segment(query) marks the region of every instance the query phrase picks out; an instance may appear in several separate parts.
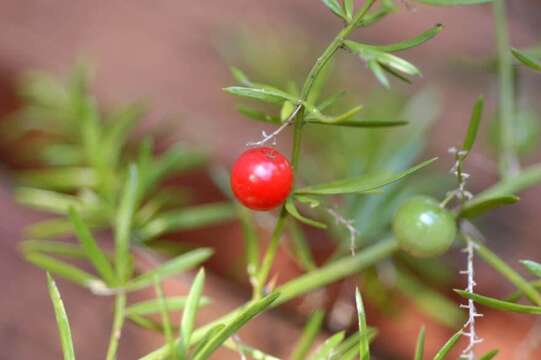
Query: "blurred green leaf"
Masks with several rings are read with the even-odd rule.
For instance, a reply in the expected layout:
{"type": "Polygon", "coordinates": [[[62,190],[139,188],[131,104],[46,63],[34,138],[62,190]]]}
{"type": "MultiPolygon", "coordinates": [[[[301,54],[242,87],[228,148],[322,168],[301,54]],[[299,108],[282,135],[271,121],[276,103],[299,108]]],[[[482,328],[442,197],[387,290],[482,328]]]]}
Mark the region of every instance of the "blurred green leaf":
{"type": "Polygon", "coordinates": [[[382,86],[388,89],[390,88],[390,84],[388,79],[382,66],[378,61],[374,59],[371,59],[367,61],[368,68],[372,71],[376,78],[382,86]]]}
{"type": "Polygon", "coordinates": [[[390,54],[370,45],[363,44],[348,40],[344,41],[345,46],[368,63],[375,60],[378,64],[387,66],[394,70],[401,72],[408,75],[421,75],[420,71],[415,66],[403,59],[394,55],[390,54]]]}
{"type": "Polygon", "coordinates": [[[60,337],[64,360],[75,360],[75,355],[73,347],[73,344],[69,322],[60,294],[55,282],[48,272],[47,274],[47,278],[49,293],[54,309],[58,330],[60,337]]]}
{"type": "Polygon", "coordinates": [[[88,287],[93,284],[102,283],[102,281],[90,274],[74,266],[62,261],[49,256],[37,253],[26,253],[24,255],[26,260],[31,263],[47,271],[55,274],[85,287],[88,287]]]}
{"type": "Polygon", "coordinates": [[[354,193],[364,193],[372,191],[397,181],[427,166],[436,160],[438,158],[434,158],[423,162],[401,173],[390,175],[392,174],[384,173],[370,174],[358,177],[341,180],[325,184],[314,185],[295,190],[296,194],[328,195],[354,193]]]}
{"type": "Polygon", "coordinates": [[[277,89],[259,88],[254,88],[234,86],[232,87],[224,88],[225,91],[233,95],[241,97],[245,97],[265,102],[276,104],[280,104],[284,101],[290,100],[288,101],[296,102],[295,98],[287,93],[277,89]]]}
{"type": "Polygon", "coordinates": [[[301,336],[297,342],[291,356],[291,360],[302,360],[306,359],[311,347],[313,344],[320,330],[325,316],[325,312],[320,309],[316,309],[311,315],[308,320],[304,328],[301,336]]]}
{"type": "MultiPolygon", "coordinates": [[[[145,315],[157,313],[160,311],[160,299],[153,299],[151,300],[145,301],[132,304],[126,308],[126,315],[145,315]]],[[[174,311],[181,310],[185,308],[187,298],[182,296],[176,297],[169,297],[165,298],[166,305],[169,311],[174,311]]],[[[199,303],[199,307],[205,306],[209,304],[210,300],[206,297],[202,297],[199,303]]]]}
{"type": "Polygon", "coordinates": [[[481,118],[484,104],[484,97],[479,97],[476,101],[473,109],[468,128],[463,145],[463,150],[469,153],[473,146],[475,142],[481,118]]]}
{"type": "Polygon", "coordinates": [[[244,105],[240,105],[236,108],[241,114],[249,118],[254,120],[266,122],[268,123],[279,124],[281,123],[281,119],[277,116],[273,116],[261,111],[252,108],[244,105]]]}
{"type": "Polygon", "coordinates": [[[130,235],[134,215],[137,204],[138,186],[138,170],[136,166],[132,164],[129,169],[129,171],[122,196],[116,216],[114,229],[115,245],[115,262],[117,274],[117,278],[121,283],[127,280],[131,273],[130,235]]]}
{"type": "Polygon", "coordinates": [[[462,290],[458,290],[453,290],[461,296],[465,298],[471,299],[478,303],[491,308],[503,311],[541,315],[541,306],[531,306],[518,304],[505,301],[472,293],[462,290]]]}
{"type": "Polygon", "coordinates": [[[236,208],[242,229],[245,248],[245,252],[247,271],[248,275],[252,278],[256,274],[258,269],[260,249],[259,248],[259,241],[256,226],[252,215],[248,209],[241,205],[237,205],[236,208]]]}
{"type": "Polygon", "coordinates": [[[369,338],[369,334],[366,319],[366,315],[361,294],[357,287],[355,293],[356,306],[358,318],[358,331],[360,335],[359,344],[359,360],[370,360],[369,338]]]}
{"type": "Polygon", "coordinates": [[[450,351],[451,351],[461,338],[463,336],[463,332],[464,331],[460,330],[454,334],[438,351],[435,356],[433,360],[445,360],[450,351]]]}
{"type": "Polygon", "coordinates": [[[327,228],[327,225],[318,221],[311,219],[307,218],[304,216],[300,214],[293,201],[290,197],[286,202],[285,207],[288,213],[292,216],[299,221],[308,225],[313,226],[317,228],[323,229],[327,228]]]}
{"type": "Polygon", "coordinates": [[[338,0],[321,0],[326,7],[332,12],[339,17],[343,19],[347,19],[347,17],[338,0]]]}
{"type": "Polygon", "coordinates": [[[234,219],[236,214],[234,206],[228,203],[211,203],[178,210],[173,210],[161,213],[138,230],[138,236],[141,241],[146,241],[157,237],[165,233],[193,229],[223,222],[234,219]]]}
{"type": "Polygon", "coordinates": [[[520,261],[526,268],[530,273],[538,277],[541,277],[541,264],[537,262],[530,260],[523,260],[521,261],[520,261]]]}
{"type": "Polygon", "coordinates": [[[474,5],[488,3],[493,1],[495,0],[415,0],[415,1],[431,5],[442,6],[449,6],[470,5],[474,5]]]}
{"type": "Polygon", "coordinates": [[[361,27],[365,27],[373,24],[380,20],[390,13],[398,10],[400,8],[397,6],[395,6],[394,0],[385,0],[380,2],[380,7],[376,10],[372,12],[367,14],[363,17],[357,22],[356,26],[361,27]]]}
{"type": "Polygon", "coordinates": [[[144,273],[128,282],[126,288],[130,290],[137,290],[153,284],[154,280],[156,277],[161,280],[173,275],[193,268],[199,265],[206,260],[212,255],[212,250],[207,248],[199,248],[177,257],[169,261],[163,263],[159,266],[151,270],[144,273]]]}
{"type": "Polygon", "coordinates": [[[217,334],[225,328],[225,324],[216,324],[210,328],[198,342],[196,342],[194,349],[192,352],[194,354],[198,354],[209,341],[217,334]]]}
{"type": "Polygon", "coordinates": [[[312,360],[324,360],[328,359],[335,349],[343,340],[345,335],[344,331],[335,334],[328,338],[309,359],[312,360]]]}
{"type": "Polygon", "coordinates": [[[72,223],[78,238],[85,252],[88,259],[100,275],[108,285],[112,285],[115,283],[116,279],[113,268],[108,259],[105,253],[101,250],[96,241],[76,210],[71,207],[68,211],[68,215],[71,222],[72,223]]]}
{"type": "Polygon", "coordinates": [[[475,199],[470,202],[466,203],[464,207],[460,211],[458,215],[461,218],[466,218],[471,219],[483,214],[493,209],[507,205],[514,204],[520,200],[520,198],[511,194],[506,196],[502,196],[491,198],[483,198],[477,201],[475,199]]]}
{"type": "Polygon", "coordinates": [[[187,300],[185,310],[183,313],[180,328],[181,339],[180,342],[180,351],[185,357],[190,344],[190,340],[195,324],[196,316],[203,290],[205,279],[205,274],[204,269],[201,269],[193,281],[187,300]]]}
{"type": "Polygon", "coordinates": [[[444,25],[438,24],[414,38],[397,43],[388,45],[369,45],[381,51],[386,52],[391,52],[400,51],[416,47],[430,40],[440,33],[444,25]]]}
{"type": "Polygon", "coordinates": [[[355,120],[337,121],[339,122],[321,120],[315,119],[307,120],[307,123],[313,124],[348,127],[371,128],[380,128],[402,126],[409,124],[404,121],[373,121],[359,120],[355,120]]]}
{"type": "Polygon", "coordinates": [[[304,270],[309,271],[316,269],[317,267],[314,260],[308,243],[305,237],[302,229],[296,221],[291,221],[288,223],[289,227],[290,239],[295,257],[300,263],[304,270]]]}
{"type": "Polygon", "coordinates": [[[21,204],[34,208],[47,211],[58,214],[66,214],[69,207],[81,208],[81,204],[80,200],[74,196],[52,191],[36,189],[37,188],[19,187],[15,189],[15,199],[21,204]]]}
{"type": "Polygon", "coordinates": [[[176,359],[176,348],[175,343],[173,337],[173,332],[171,320],[169,312],[163,291],[163,290],[157,277],[154,284],[156,295],[157,295],[160,312],[163,328],[163,332],[165,339],[166,345],[169,347],[171,356],[172,359],[176,359]]]}
{"type": "Polygon", "coordinates": [[[237,315],[231,320],[227,322],[226,326],[216,333],[193,357],[194,360],[206,360],[231,336],[235,334],[241,327],[253,318],[264,311],[276,300],[280,293],[273,293],[260,300],[251,303],[247,306],[237,315]]]}
{"type": "Polygon", "coordinates": [[[519,289],[523,291],[530,301],[536,305],[541,306],[541,295],[534,286],[513,269],[504,261],[484,245],[474,240],[470,235],[464,233],[464,235],[468,241],[474,241],[475,243],[474,249],[480,257],[484,261],[519,289]]]}
{"type": "Polygon", "coordinates": [[[423,360],[424,358],[425,337],[425,328],[423,325],[420,330],[417,340],[416,348],[415,353],[414,359],[417,360],[423,360]]]}
{"type": "Polygon", "coordinates": [[[86,254],[84,250],[78,245],[66,242],[61,241],[45,240],[26,240],[21,243],[21,250],[26,253],[35,252],[65,256],[73,258],[86,258],[86,254]]]}
{"type": "Polygon", "coordinates": [[[354,12],[354,6],[355,0],[344,0],[344,8],[346,17],[348,20],[349,21],[351,20],[354,12]]]}
{"type": "Polygon", "coordinates": [[[495,349],[494,349],[482,355],[479,359],[480,360],[492,360],[498,354],[499,350],[495,349]]]}
{"type": "Polygon", "coordinates": [[[536,164],[523,169],[520,173],[512,177],[506,178],[500,181],[493,186],[483,191],[472,200],[465,205],[467,205],[471,202],[478,202],[489,198],[501,196],[505,196],[519,192],[537,184],[541,183],[541,164],[536,164]]]}
{"type": "Polygon", "coordinates": [[[537,71],[541,71],[541,61],[532,57],[526,53],[518,49],[514,48],[510,49],[517,60],[518,60],[525,65],[533,70],[537,71]]]}
{"type": "Polygon", "coordinates": [[[51,168],[45,168],[37,170],[25,170],[17,173],[17,181],[23,186],[53,190],[57,190],[68,191],[88,187],[92,188],[96,186],[98,180],[93,169],[84,167],[55,167],[51,168]]]}

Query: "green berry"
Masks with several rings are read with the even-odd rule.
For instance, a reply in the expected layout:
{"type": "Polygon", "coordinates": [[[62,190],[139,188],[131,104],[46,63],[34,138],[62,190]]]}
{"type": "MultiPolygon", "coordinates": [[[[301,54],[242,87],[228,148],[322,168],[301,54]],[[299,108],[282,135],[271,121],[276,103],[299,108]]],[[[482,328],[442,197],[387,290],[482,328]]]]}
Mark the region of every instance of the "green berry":
{"type": "Polygon", "coordinates": [[[425,196],[415,196],[404,202],[398,209],[394,217],[392,226],[394,234],[402,250],[412,255],[419,257],[428,257],[441,255],[448,250],[455,238],[456,232],[456,225],[454,217],[450,212],[443,208],[432,198],[425,196]]]}

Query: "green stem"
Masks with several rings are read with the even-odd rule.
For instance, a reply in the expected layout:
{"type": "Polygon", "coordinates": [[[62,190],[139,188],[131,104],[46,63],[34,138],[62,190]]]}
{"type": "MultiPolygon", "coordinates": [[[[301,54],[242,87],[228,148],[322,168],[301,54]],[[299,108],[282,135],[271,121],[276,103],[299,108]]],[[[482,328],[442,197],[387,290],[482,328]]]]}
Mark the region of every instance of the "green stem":
{"type": "MultiPolygon", "coordinates": [[[[332,58],[338,49],[342,46],[343,42],[352,31],[356,28],[356,24],[364,17],[376,0],[368,0],[363,8],[359,11],[348,25],[342,29],[317,60],[307,76],[299,99],[299,103],[306,102],[313,87],[319,75],[326,65],[332,58]]],[[[281,212],[274,229],[272,239],[257,277],[257,288],[254,292],[255,298],[260,298],[262,290],[265,284],[277,250],[283,231],[287,214],[285,206],[281,208],[281,212]]],[[[302,130],[305,110],[303,106],[296,115],[294,122],[294,129],[292,150],[291,157],[291,164],[296,175],[298,168],[300,156],[302,135],[302,130]]]]}
{"type": "MultiPolygon", "coordinates": [[[[283,285],[275,290],[281,294],[272,304],[271,307],[275,307],[301,295],[305,294],[311,291],[328,285],[343,278],[359,272],[377,263],[383,259],[388,257],[398,250],[398,243],[392,238],[388,238],[380,241],[366,248],[360,253],[354,256],[345,257],[319,269],[301,276],[283,285]]],[[[197,329],[193,334],[190,340],[191,343],[195,343],[203,338],[207,331],[217,324],[222,324],[226,323],[236,316],[248,303],[234,310],[222,317],[197,329]]],[[[142,358],[139,360],[159,360],[168,358],[169,346],[163,346],[142,358]]]]}
{"type": "Polygon", "coordinates": [[[115,360],[122,329],[125,318],[126,300],[126,295],[122,293],[117,295],[115,299],[114,313],[114,317],[110,340],[107,353],[106,360],[115,360]]]}
{"type": "Polygon", "coordinates": [[[530,301],[539,306],[541,306],[541,295],[530,282],[525,279],[489,249],[466,234],[465,235],[466,239],[475,243],[474,249],[484,261],[507,279],[527,296],[530,301]]]}
{"type": "Polygon", "coordinates": [[[274,229],[273,233],[271,237],[270,243],[266,252],[260,268],[258,272],[256,284],[256,288],[254,292],[254,298],[259,299],[262,295],[268,275],[270,271],[279,246],[285,224],[285,221],[287,217],[287,212],[284,205],[281,210],[281,212],[274,229]]]}
{"type": "Polygon", "coordinates": [[[499,164],[500,175],[505,178],[515,175],[519,170],[519,165],[515,150],[514,141],[515,137],[513,123],[513,118],[515,114],[514,102],[515,98],[515,92],[513,78],[513,70],[512,55],[510,49],[508,28],[506,16],[506,4],[505,0],[494,0],[493,9],[496,32],[496,38],[498,54],[499,99],[500,142],[501,148],[499,164]]]}

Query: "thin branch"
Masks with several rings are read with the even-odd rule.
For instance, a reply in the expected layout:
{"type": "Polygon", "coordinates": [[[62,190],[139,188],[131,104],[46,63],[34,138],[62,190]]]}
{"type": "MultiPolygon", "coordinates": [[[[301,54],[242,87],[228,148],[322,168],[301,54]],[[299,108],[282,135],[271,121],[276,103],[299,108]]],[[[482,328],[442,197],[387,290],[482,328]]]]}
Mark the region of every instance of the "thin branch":
{"type": "Polygon", "coordinates": [[[245,146],[261,146],[272,140],[274,145],[276,145],[276,137],[286,128],[292,124],[297,114],[303,106],[299,101],[293,112],[289,116],[283,123],[283,124],[274,131],[268,135],[264,130],[262,133],[263,137],[260,141],[252,142],[248,142],[245,146]]]}

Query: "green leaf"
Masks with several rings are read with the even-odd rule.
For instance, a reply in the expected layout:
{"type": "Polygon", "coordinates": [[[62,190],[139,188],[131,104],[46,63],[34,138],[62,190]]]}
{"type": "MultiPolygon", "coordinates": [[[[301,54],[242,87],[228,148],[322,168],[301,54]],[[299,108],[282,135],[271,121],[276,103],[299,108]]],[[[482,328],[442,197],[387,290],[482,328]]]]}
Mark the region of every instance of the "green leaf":
{"type": "Polygon", "coordinates": [[[479,359],[480,360],[492,360],[499,352],[499,350],[495,349],[494,349],[482,355],[479,359]]]}
{"type": "Polygon", "coordinates": [[[336,126],[350,127],[369,128],[379,128],[390,127],[403,126],[408,124],[408,122],[402,121],[376,121],[354,120],[336,122],[332,122],[314,119],[305,121],[309,124],[314,124],[336,126]]]}
{"type": "Polygon", "coordinates": [[[359,105],[339,115],[335,116],[329,116],[318,113],[313,113],[306,117],[306,120],[310,120],[314,119],[318,121],[323,122],[330,124],[336,124],[347,121],[357,114],[363,109],[363,105],[359,105]]]}
{"type": "Polygon", "coordinates": [[[344,0],[344,8],[346,17],[348,21],[351,21],[354,11],[354,6],[355,0],[344,0]]]}
{"type": "Polygon", "coordinates": [[[451,351],[461,338],[463,336],[463,332],[464,331],[460,330],[454,334],[438,351],[435,356],[433,360],[445,360],[450,351],[451,351]]]}
{"type": "Polygon", "coordinates": [[[424,358],[425,337],[425,328],[423,325],[420,330],[417,340],[416,348],[415,353],[414,359],[417,360],[423,360],[424,358]]]}
{"type": "Polygon", "coordinates": [[[541,277],[541,264],[537,262],[530,260],[521,260],[520,262],[524,265],[529,272],[535,276],[540,277],[541,277]]]}
{"type": "MultiPolygon", "coordinates": [[[[475,242],[474,248],[477,253],[484,261],[518,288],[523,291],[530,301],[536,305],[541,306],[541,295],[534,286],[513,269],[504,261],[485,246],[479,242],[475,242]]],[[[468,234],[464,234],[467,240],[474,241],[468,234]]]]}
{"type": "Polygon", "coordinates": [[[292,360],[303,360],[307,358],[307,355],[317,336],[319,332],[323,322],[325,316],[325,312],[320,309],[316,309],[314,313],[310,317],[307,322],[305,326],[302,334],[296,344],[291,357],[292,360]]]}
{"type": "Polygon", "coordinates": [[[276,124],[280,124],[281,123],[281,119],[277,116],[273,116],[261,111],[248,107],[244,105],[240,105],[236,108],[241,114],[251,119],[264,122],[276,124]]]}
{"type": "Polygon", "coordinates": [[[220,323],[213,326],[205,333],[201,340],[197,341],[195,345],[195,349],[193,350],[193,354],[196,354],[200,352],[203,348],[210,340],[211,339],[222,330],[225,328],[225,324],[220,323]]]}
{"type": "Polygon", "coordinates": [[[212,203],[202,205],[194,206],[186,209],[163,212],[138,230],[138,238],[142,241],[146,241],[157,237],[165,233],[177,231],[188,230],[223,222],[234,219],[236,214],[234,206],[228,203],[212,203]]]}
{"type": "Polygon", "coordinates": [[[21,250],[25,253],[38,252],[57,255],[69,257],[74,258],[86,258],[86,254],[82,247],[76,244],[61,241],[45,240],[25,240],[20,244],[21,250]]]}
{"type": "Polygon", "coordinates": [[[95,239],[88,228],[83,221],[78,213],[74,208],[70,208],[68,211],[69,218],[74,228],[78,238],[85,252],[87,257],[100,275],[108,285],[114,284],[116,279],[115,277],[114,270],[106,255],[99,247],[95,239]]]}
{"type": "Polygon", "coordinates": [[[334,350],[343,340],[345,335],[344,331],[339,332],[333,335],[324,342],[320,347],[310,358],[312,360],[324,360],[328,359],[334,350]]]}
{"type": "Polygon", "coordinates": [[[458,215],[461,218],[466,218],[471,219],[483,214],[493,209],[507,205],[514,204],[520,200],[520,198],[511,194],[506,196],[502,196],[491,198],[484,198],[477,201],[475,199],[471,202],[466,203],[464,207],[460,211],[458,215]]]}
{"type": "Polygon", "coordinates": [[[476,101],[474,105],[467,132],[463,145],[463,150],[469,153],[473,146],[476,138],[479,126],[484,105],[484,99],[481,95],[476,101]]]}
{"type": "Polygon", "coordinates": [[[307,218],[300,214],[293,201],[290,197],[286,202],[285,207],[288,213],[294,217],[296,219],[301,222],[314,227],[322,229],[326,229],[327,225],[318,221],[307,218]]]}
{"type": "MultiPolygon", "coordinates": [[[[158,313],[160,310],[160,300],[156,299],[135,303],[127,307],[126,312],[127,315],[145,315],[158,313]]],[[[187,297],[180,296],[178,297],[167,297],[165,300],[167,308],[171,311],[175,311],[185,309],[187,297]]],[[[199,303],[199,307],[205,306],[209,304],[210,300],[206,297],[202,297],[199,303]]]]}
{"type": "Polygon", "coordinates": [[[44,189],[65,191],[78,190],[82,188],[92,188],[96,186],[98,180],[94,169],[85,167],[54,167],[36,170],[26,170],[18,172],[17,177],[17,181],[24,186],[40,188],[44,189]]]}
{"type": "Polygon", "coordinates": [[[116,217],[115,224],[115,261],[118,280],[121,282],[126,281],[131,272],[130,249],[130,236],[133,218],[135,211],[138,193],[138,173],[136,165],[130,165],[128,177],[125,185],[124,190],[116,217]]]}
{"type": "Polygon", "coordinates": [[[252,215],[248,209],[241,205],[237,205],[236,208],[243,234],[243,237],[245,245],[245,252],[247,272],[250,277],[254,277],[257,273],[260,253],[259,242],[256,225],[252,215]]]}
{"type": "Polygon", "coordinates": [[[172,260],[168,261],[153,269],[128,282],[126,288],[130,290],[136,290],[151,285],[156,277],[161,280],[173,275],[193,268],[199,265],[206,260],[212,255],[212,250],[207,248],[199,248],[177,257],[172,260]]]}
{"type": "Polygon", "coordinates": [[[440,6],[451,6],[472,5],[483,4],[495,1],[493,0],[415,0],[415,1],[431,5],[440,6]]]}
{"type": "Polygon", "coordinates": [[[438,158],[434,158],[423,162],[403,172],[396,174],[380,173],[372,174],[336,181],[329,183],[309,186],[296,190],[296,194],[330,195],[338,194],[359,193],[367,193],[397,181],[427,166],[436,160],[438,158]]]}
{"type": "Polygon", "coordinates": [[[292,246],[295,257],[299,262],[302,267],[307,271],[311,271],[317,268],[316,264],[311,253],[309,245],[306,240],[304,236],[302,228],[294,221],[289,221],[289,227],[290,239],[292,243],[292,246]]]}
{"type": "Polygon", "coordinates": [[[366,316],[362,299],[361,294],[358,288],[356,288],[355,296],[356,304],[358,319],[358,331],[360,335],[359,348],[359,360],[370,360],[369,339],[369,334],[366,320],[366,316]]]}
{"type": "MultiPolygon", "coordinates": [[[[163,332],[165,339],[166,344],[170,350],[169,350],[171,354],[176,354],[176,348],[173,336],[173,332],[171,320],[169,312],[163,291],[163,290],[157,277],[154,284],[155,286],[155,291],[159,302],[160,308],[160,312],[163,328],[163,332]]],[[[176,358],[176,356],[172,355],[172,358],[176,358]]]]}
{"type": "Polygon", "coordinates": [[[522,169],[520,173],[514,176],[503,179],[493,186],[485,190],[479,194],[472,200],[466,203],[467,204],[471,202],[480,201],[488,198],[500,196],[505,196],[509,194],[513,194],[529,188],[537,184],[541,183],[541,164],[536,164],[523,169],[522,169]]]}
{"type": "Polygon", "coordinates": [[[518,49],[514,48],[510,49],[517,60],[518,60],[525,65],[532,69],[536,71],[541,71],[541,61],[537,59],[535,59],[526,53],[518,49]]]}
{"type": "Polygon", "coordinates": [[[384,52],[373,46],[359,43],[345,39],[344,43],[351,51],[359,56],[367,62],[376,61],[381,65],[385,65],[395,70],[408,75],[421,75],[420,71],[415,66],[403,59],[394,55],[384,52]]]}
{"type": "Polygon", "coordinates": [[[226,325],[226,326],[213,336],[194,357],[193,360],[206,360],[231,336],[235,334],[241,327],[253,318],[267,309],[278,297],[280,293],[273,293],[260,300],[251,303],[230,321],[226,325]]]}
{"type": "Polygon", "coordinates": [[[49,293],[53,306],[56,320],[60,337],[64,360],[75,360],[75,355],[73,347],[73,344],[69,322],[60,294],[55,282],[48,272],[47,274],[47,278],[49,293]]]}
{"type": "Polygon", "coordinates": [[[373,24],[380,20],[392,12],[399,10],[399,6],[395,6],[394,1],[383,1],[379,9],[376,10],[371,13],[367,14],[359,20],[356,24],[357,27],[365,27],[373,24]]]}
{"type": "Polygon", "coordinates": [[[541,315],[541,306],[535,306],[523,305],[505,301],[472,293],[462,290],[458,290],[453,290],[461,296],[465,298],[471,299],[478,303],[491,308],[503,311],[510,312],[524,313],[528,314],[541,315]]]}
{"type": "Polygon", "coordinates": [[[388,79],[382,66],[377,60],[373,59],[367,61],[368,67],[373,73],[380,84],[387,89],[391,88],[390,87],[390,84],[388,79]]]}
{"type": "Polygon", "coordinates": [[[430,40],[440,33],[444,25],[438,24],[428,30],[427,30],[414,38],[397,43],[386,45],[370,45],[373,47],[383,52],[391,52],[400,51],[416,47],[430,40]]]}
{"type": "Polygon", "coordinates": [[[240,69],[236,67],[232,66],[230,69],[231,73],[236,81],[241,85],[249,87],[253,87],[253,84],[249,79],[247,75],[240,69]]]}
{"type": "Polygon", "coordinates": [[[295,98],[287,93],[277,89],[261,88],[254,88],[246,87],[234,86],[232,87],[224,88],[224,91],[236,96],[249,98],[265,102],[276,104],[280,104],[284,101],[288,100],[293,102],[297,102],[295,98]]]}
{"type": "Polygon", "coordinates": [[[26,206],[59,214],[65,214],[70,207],[80,208],[81,204],[80,200],[74,196],[52,191],[38,189],[25,187],[18,187],[15,191],[15,197],[17,202],[26,206]]]}
{"type": "Polygon", "coordinates": [[[196,315],[198,310],[201,297],[203,292],[205,277],[204,269],[201,269],[198,273],[193,282],[188,296],[185,311],[183,312],[180,329],[181,338],[180,343],[180,352],[185,356],[189,347],[191,335],[195,326],[196,315]]]}
{"type": "Polygon", "coordinates": [[[346,15],[340,4],[337,0],[321,0],[326,7],[332,12],[339,17],[345,20],[347,19],[346,15]]]}
{"type": "Polygon", "coordinates": [[[49,272],[54,273],[66,279],[86,287],[88,287],[93,284],[102,283],[102,281],[90,274],[74,266],[49,256],[37,253],[25,253],[25,259],[31,263],[49,272]]]}

